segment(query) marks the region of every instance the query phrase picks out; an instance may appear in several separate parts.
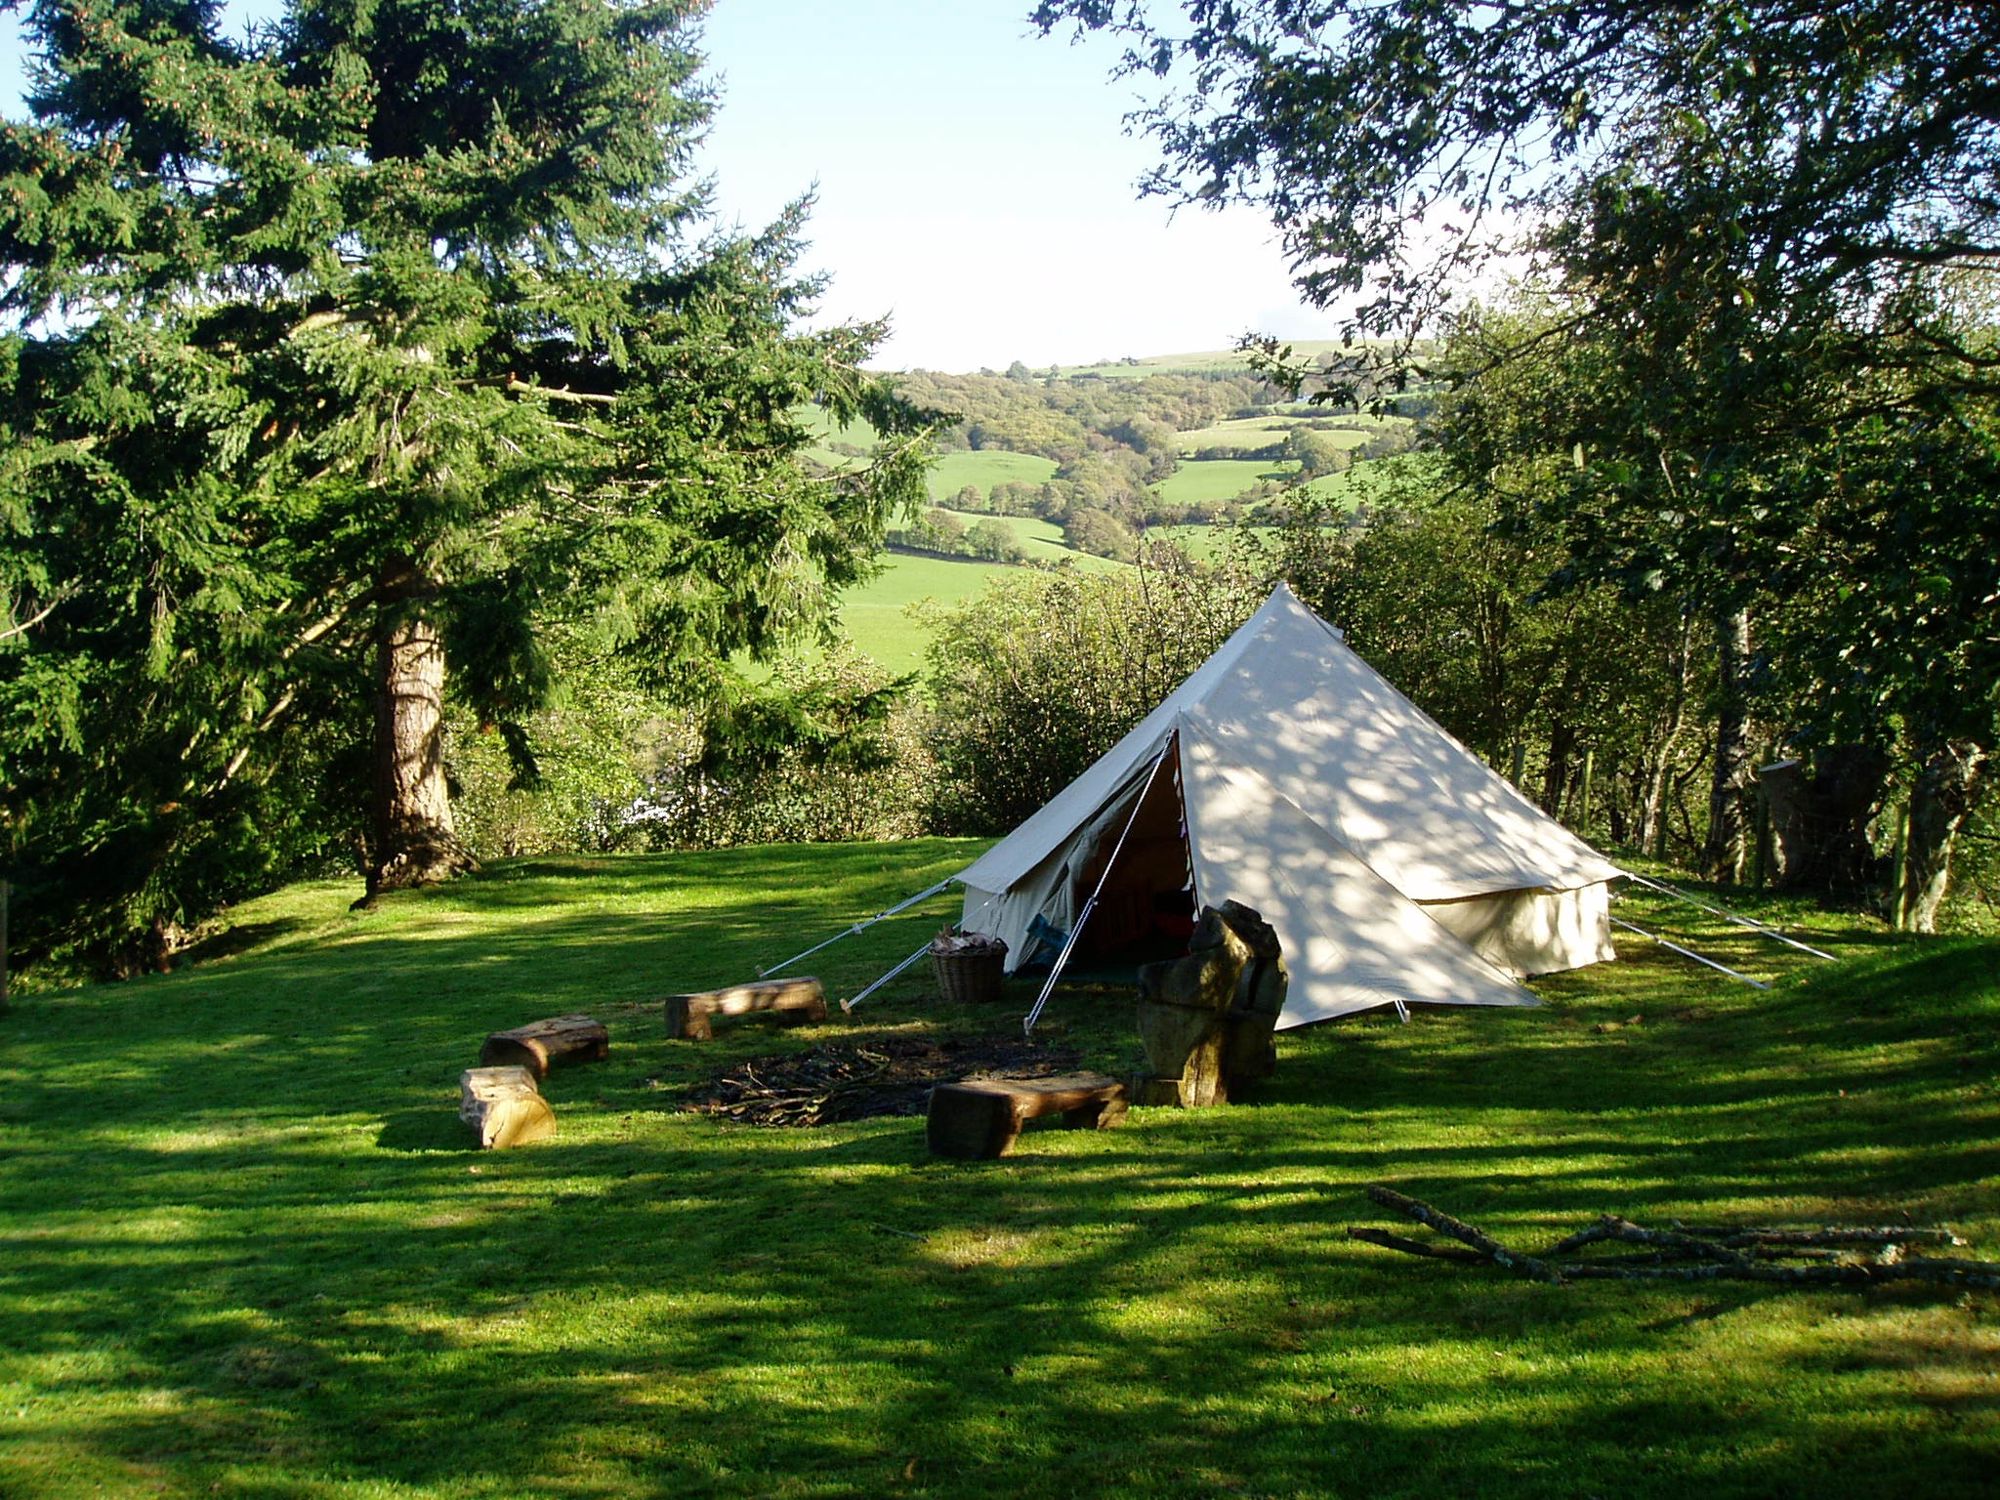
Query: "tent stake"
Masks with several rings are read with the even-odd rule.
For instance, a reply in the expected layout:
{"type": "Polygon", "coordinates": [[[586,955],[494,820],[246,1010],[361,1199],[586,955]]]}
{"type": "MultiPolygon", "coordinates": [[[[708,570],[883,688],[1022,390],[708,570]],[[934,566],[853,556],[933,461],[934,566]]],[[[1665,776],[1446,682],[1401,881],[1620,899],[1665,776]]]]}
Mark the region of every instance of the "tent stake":
{"type": "Polygon", "coordinates": [[[927,939],[926,943],[850,1000],[839,1002],[844,1013],[849,1013],[864,1000],[886,984],[903,973],[929,952],[931,944],[927,939]]]}
{"type": "Polygon", "coordinates": [[[1161,767],[1167,760],[1177,742],[1177,733],[1170,736],[1156,759],[1134,804],[1133,809],[1081,913],[1074,924],[1033,1007],[1023,1022],[1024,1037],[1031,1034],[1096,904],[1109,875],[1144,804],[1161,767]]]}
{"type": "Polygon", "coordinates": [[[1835,956],[1791,938],[1772,928],[1717,907],[1706,904],[1667,884],[1628,872],[1625,876],[1639,884],[1682,901],[1697,908],[1819,958],[1836,962],[1835,956]]]}
{"type": "Polygon", "coordinates": [[[949,877],[933,886],[868,919],[853,924],[848,928],[776,965],[758,971],[758,978],[766,978],[785,969],[847,937],[858,934],[875,924],[897,914],[942,891],[952,883],[955,877],[949,877]]]}
{"type": "Polygon", "coordinates": [[[1759,990],[1769,990],[1771,985],[1753,979],[1716,961],[1677,944],[1626,921],[1613,917],[1609,919],[1612,924],[1646,937],[1672,951],[1718,971],[1759,990]]]}

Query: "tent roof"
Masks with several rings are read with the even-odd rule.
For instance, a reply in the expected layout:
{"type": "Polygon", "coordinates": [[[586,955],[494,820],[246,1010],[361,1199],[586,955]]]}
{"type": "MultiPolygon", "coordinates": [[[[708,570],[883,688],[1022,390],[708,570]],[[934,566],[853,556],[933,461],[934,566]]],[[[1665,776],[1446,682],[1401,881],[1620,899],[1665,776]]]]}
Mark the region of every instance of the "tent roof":
{"type": "Polygon", "coordinates": [[[1619,870],[1532,804],[1351,652],[1340,636],[1281,583],[1253,617],[1109,752],[958,876],[970,888],[992,892],[1008,890],[1155,762],[1177,727],[1192,721],[1213,764],[1256,778],[1264,801],[1276,798],[1314,826],[1317,838],[1350,852],[1378,878],[1411,901],[1452,900],[1509,890],[1577,888],[1613,878],[1619,870]]]}
{"type": "Polygon", "coordinates": [[[1279,1025],[1290,1028],[1397,1002],[1521,1006],[1537,1004],[1533,996],[1399,893],[1258,773],[1236,763],[1193,716],[1181,717],[1180,744],[1197,889],[1243,902],[1257,910],[1280,935],[1291,977],[1279,1025]]]}

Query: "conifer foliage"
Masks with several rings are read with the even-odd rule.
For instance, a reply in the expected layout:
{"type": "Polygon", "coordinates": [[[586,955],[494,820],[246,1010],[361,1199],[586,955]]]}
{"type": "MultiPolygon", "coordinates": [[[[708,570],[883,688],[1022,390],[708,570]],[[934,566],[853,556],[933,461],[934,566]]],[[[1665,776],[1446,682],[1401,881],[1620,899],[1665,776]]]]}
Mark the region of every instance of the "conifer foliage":
{"type": "Polygon", "coordinates": [[[33,932],[134,960],[216,901],[348,841],[363,851],[370,892],[444,878],[469,863],[453,832],[440,737],[440,703],[455,694],[506,735],[522,776],[534,776],[532,745],[513,724],[550,692],[549,624],[638,656],[659,685],[698,693],[726,654],[817,628],[839,587],[866,570],[889,516],[921,493],[922,417],[859,366],[884,332],[878,324],[798,332],[820,283],[799,271],[804,203],[759,235],[715,230],[688,159],[713,103],[699,76],[692,0],[292,0],[276,21],[232,39],[211,0],[38,0],[32,118],[0,133],[0,780],[7,865],[31,894],[33,932]],[[812,406],[887,434],[873,465],[832,474],[807,459],[812,406]]]}

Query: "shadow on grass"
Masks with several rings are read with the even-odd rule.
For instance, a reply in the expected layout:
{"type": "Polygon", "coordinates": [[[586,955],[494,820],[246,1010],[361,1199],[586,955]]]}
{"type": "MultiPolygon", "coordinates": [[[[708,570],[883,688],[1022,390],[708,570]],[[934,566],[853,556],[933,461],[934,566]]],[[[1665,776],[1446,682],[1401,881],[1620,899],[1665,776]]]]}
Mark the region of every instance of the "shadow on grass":
{"type": "MultiPolygon", "coordinates": [[[[1997,1223],[1991,946],[1919,945],[1757,995],[1700,983],[1658,954],[1547,986],[1544,1011],[1361,1019],[1281,1038],[1281,1069],[1254,1109],[1138,1112],[1120,1132],[1030,1131],[1013,1159],[974,1166],[928,1159],[917,1119],[773,1132],[672,1113],[688,1085],[737,1059],[857,1035],[851,1027],[723,1030],[711,1044],[667,1042],[651,995],[728,981],[843,920],[814,889],[704,908],[679,887],[761,878],[749,855],[641,863],[634,908],[567,909],[537,873],[407,903],[403,928],[369,927],[180,977],[22,1007],[0,1097],[0,1345],[21,1388],[11,1488],[28,1495],[157,1479],[174,1491],[288,1495],[367,1480],[442,1495],[698,1493],[1459,1492],[1498,1494],[1783,1494],[1893,1486],[1938,1495],[1985,1493],[1994,1446],[1991,1301],[1727,1287],[1545,1287],[1397,1257],[1344,1238],[1347,1223],[1380,1221],[1362,1186],[1390,1180],[1530,1250],[1605,1210],[1637,1217],[1952,1217],[1994,1251],[1997,1223]],[[456,1079],[489,1029],[575,1008],[608,1020],[611,1059],[548,1079],[559,1139],[511,1153],[470,1152],[454,1113],[456,1079]]],[[[1063,993],[1046,1032],[1108,1068],[1127,1060],[1130,1007],[1102,994],[1063,993]]],[[[869,1029],[1012,1029],[1014,1011],[940,1012],[914,980],[870,1003],[869,1029]]],[[[921,915],[872,929],[826,963],[829,984],[859,986],[935,928],[921,915]]],[[[813,851],[856,909],[881,909],[907,881],[885,857],[813,851]]]]}

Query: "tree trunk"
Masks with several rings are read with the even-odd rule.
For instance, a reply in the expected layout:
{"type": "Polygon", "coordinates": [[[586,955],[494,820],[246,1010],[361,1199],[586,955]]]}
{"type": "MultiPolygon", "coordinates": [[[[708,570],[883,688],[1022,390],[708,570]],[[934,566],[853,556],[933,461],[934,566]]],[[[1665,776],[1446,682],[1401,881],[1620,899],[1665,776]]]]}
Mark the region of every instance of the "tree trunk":
{"type": "Polygon", "coordinates": [[[377,637],[373,843],[367,871],[368,898],[384,891],[440,883],[477,867],[455,834],[443,759],[442,720],[445,655],[436,629],[423,615],[420,592],[424,581],[408,558],[396,558],[384,567],[382,612],[377,637]]]}
{"type": "Polygon", "coordinates": [[[1746,702],[1751,648],[1750,616],[1747,607],[1738,607],[1718,620],[1718,706],[1715,751],[1704,862],[1712,878],[1734,882],[1742,880],[1748,850],[1747,823],[1744,793],[1751,771],[1751,750],[1746,702]]]}
{"type": "Polygon", "coordinates": [[[1769,808],[1776,847],[1776,883],[1783,888],[1834,892],[1859,890],[1872,884],[1873,851],[1866,829],[1881,798],[1891,758],[1882,748],[1865,743],[1825,746],[1816,755],[1810,776],[1798,761],[1783,761],[1756,772],[1769,808]]]}
{"type": "Polygon", "coordinates": [[[1656,722],[1656,728],[1647,752],[1648,758],[1636,837],[1637,846],[1663,861],[1666,857],[1668,832],[1667,809],[1673,750],[1683,730],[1692,675],[1692,612],[1684,609],[1673,659],[1675,672],[1674,689],[1664,716],[1656,722]]]}
{"type": "Polygon", "coordinates": [[[1986,761],[1982,749],[1963,741],[1941,744],[1923,759],[1912,788],[1901,888],[1892,893],[1893,925],[1900,930],[1929,934],[1935,930],[1936,916],[1948,889],[1951,855],[1958,832],[1975,804],[1986,761]]]}

